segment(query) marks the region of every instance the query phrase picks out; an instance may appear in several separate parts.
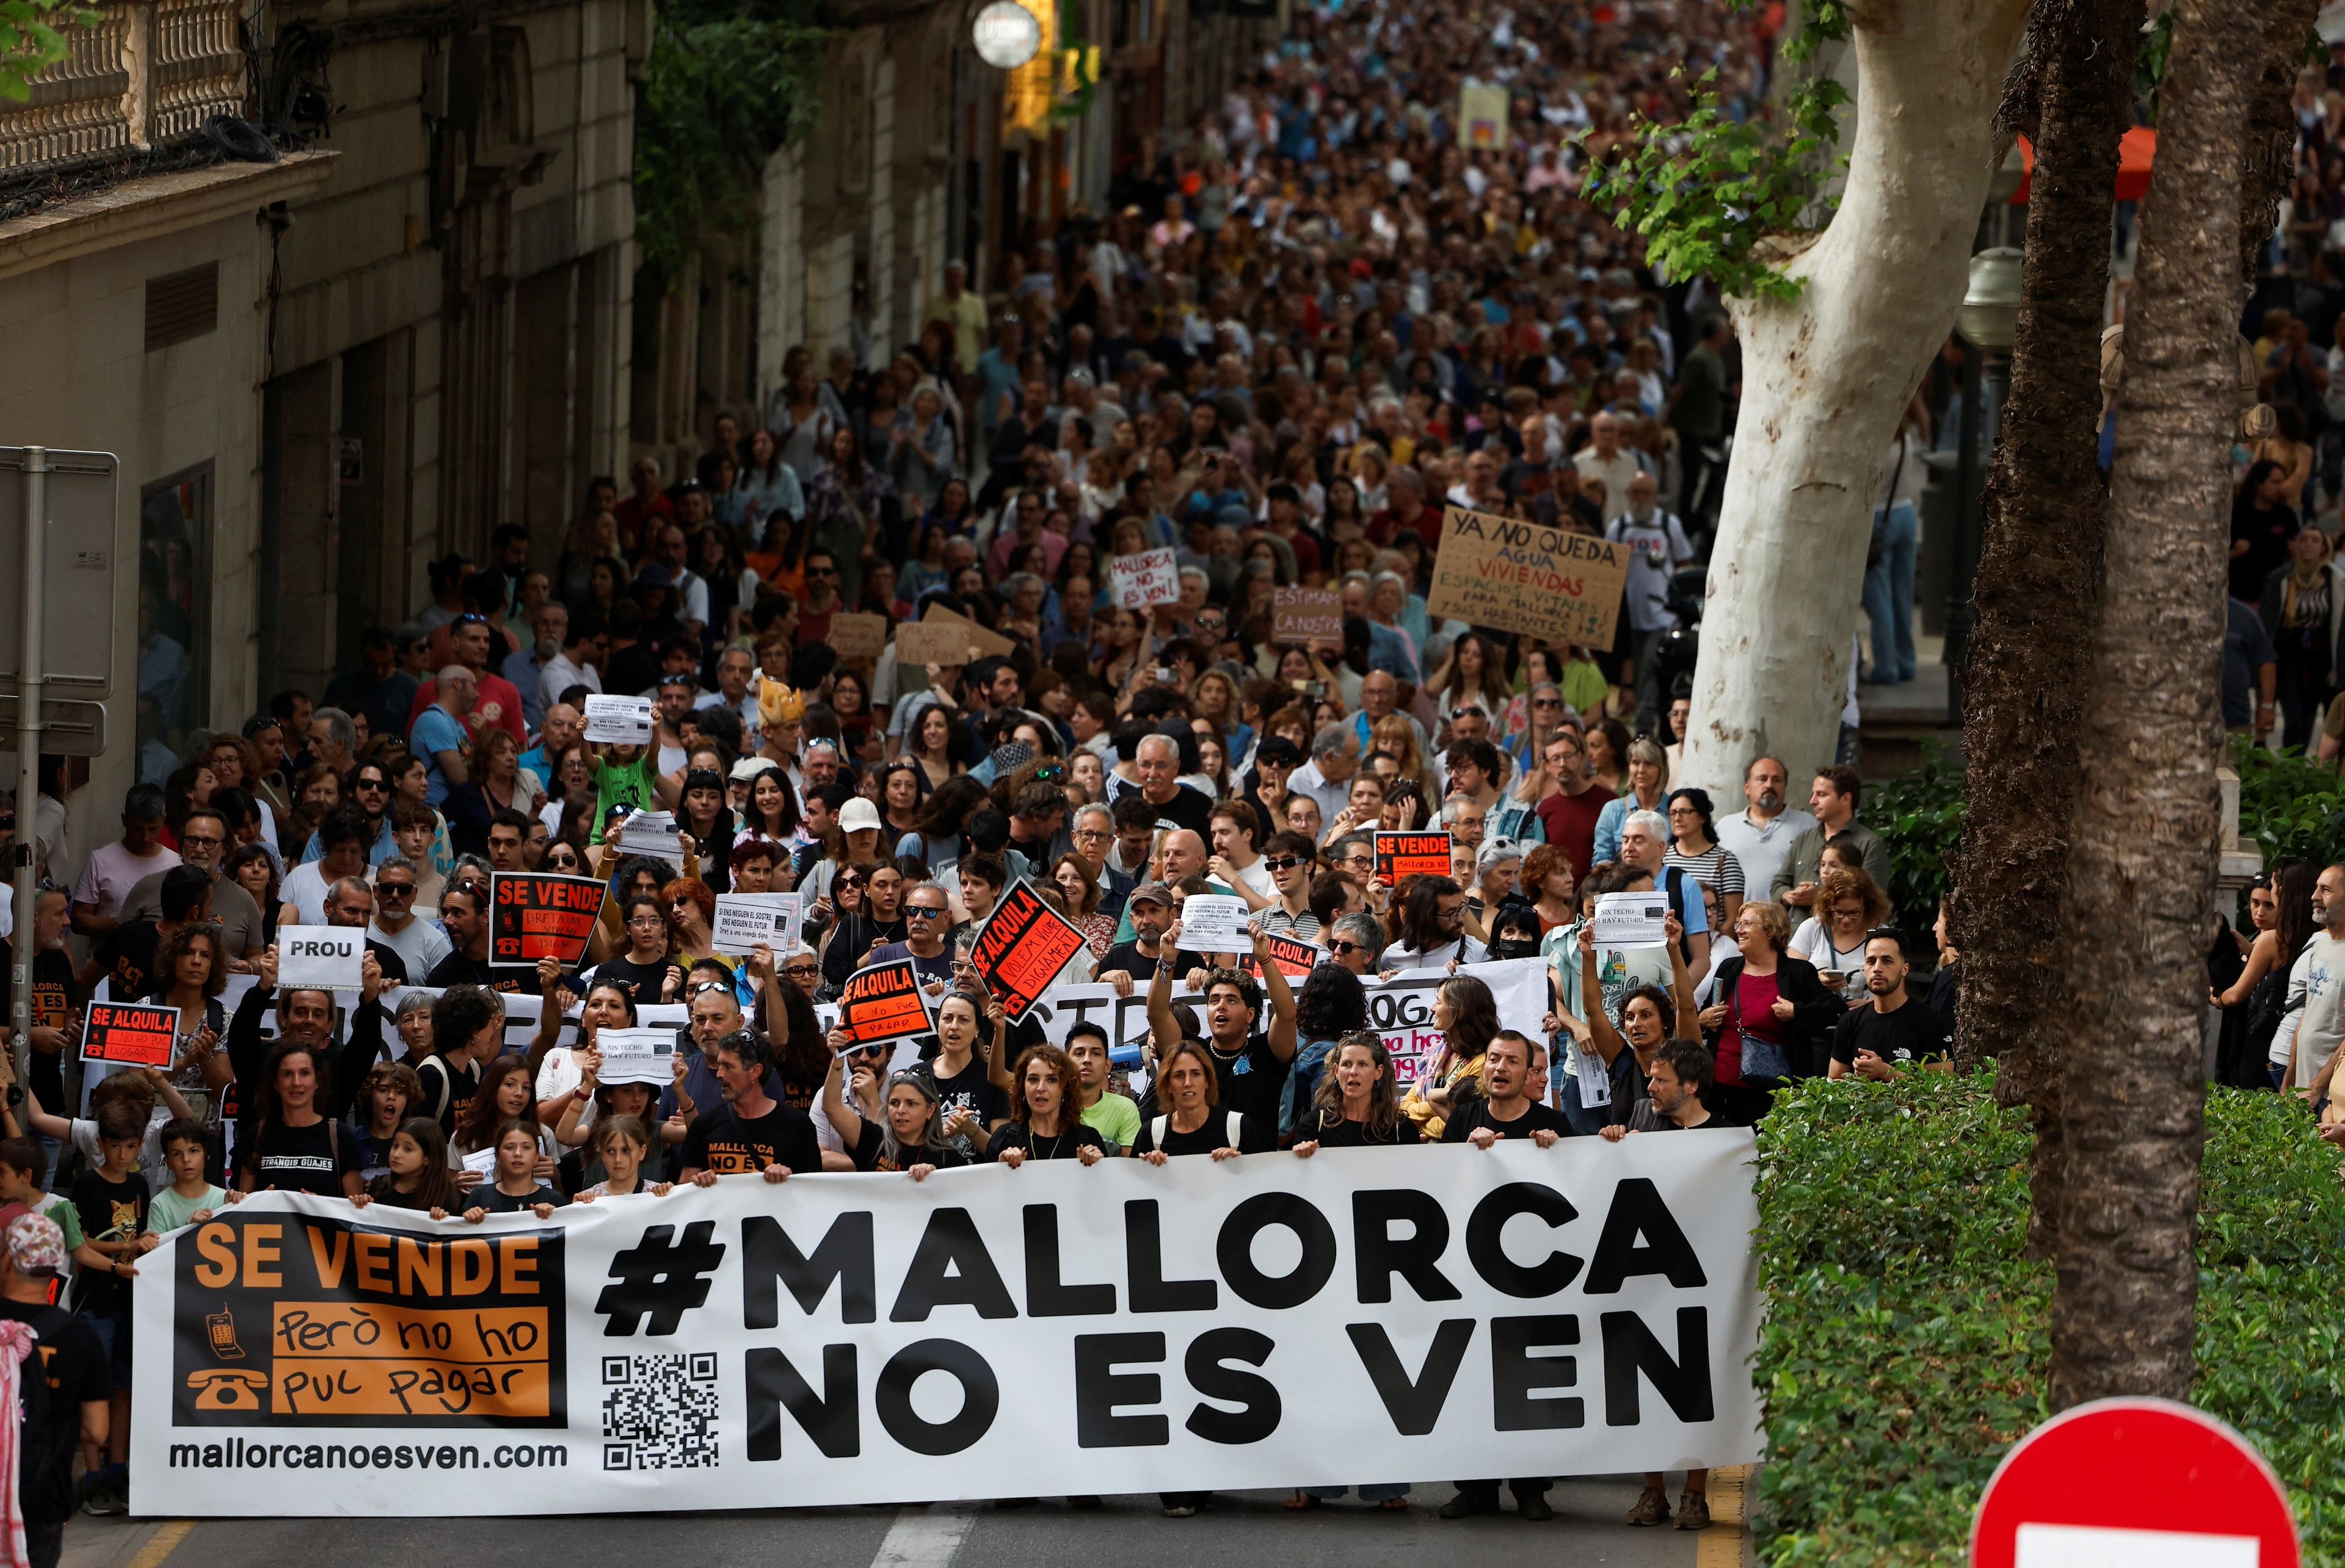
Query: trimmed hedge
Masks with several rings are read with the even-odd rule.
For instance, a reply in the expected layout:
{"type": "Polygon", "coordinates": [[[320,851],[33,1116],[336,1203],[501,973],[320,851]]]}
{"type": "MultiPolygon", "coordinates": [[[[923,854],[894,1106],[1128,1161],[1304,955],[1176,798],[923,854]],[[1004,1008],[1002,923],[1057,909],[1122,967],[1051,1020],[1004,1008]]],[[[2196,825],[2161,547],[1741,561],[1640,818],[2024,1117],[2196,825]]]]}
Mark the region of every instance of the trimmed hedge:
{"type": "MultiPolygon", "coordinates": [[[[2008,1446],[2051,1413],[2045,1401],[2052,1270],[2024,1259],[2028,1141],[2022,1113],[1994,1106],[1991,1069],[1962,1078],[1920,1072],[1884,1085],[1805,1084],[1779,1095],[1761,1142],[1759,1260],[1769,1315],[1755,1368],[1770,1442],[1753,1524],[1759,1559],[1769,1563],[1960,1564],[1971,1519],[1983,1487],[2008,1446]]],[[[2258,1446],[2289,1485],[2309,1563],[2345,1568],[2345,1343],[2333,1272],[2345,1235],[2345,1195],[2335,1151],[2318,1140],[2300,1105],[2275,1094],[2211,1093],[2202,1199],[2196,1403],[2230,1422],[2258,1446]]]]}

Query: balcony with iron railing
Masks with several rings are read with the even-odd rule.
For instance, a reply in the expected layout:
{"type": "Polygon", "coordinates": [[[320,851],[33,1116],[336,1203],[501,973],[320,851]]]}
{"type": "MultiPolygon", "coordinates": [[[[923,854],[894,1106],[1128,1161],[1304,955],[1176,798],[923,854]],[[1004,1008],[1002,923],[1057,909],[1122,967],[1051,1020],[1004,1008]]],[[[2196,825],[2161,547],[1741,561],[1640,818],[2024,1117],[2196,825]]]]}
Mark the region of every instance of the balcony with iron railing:
{"type": "Polygon", "coordinates": [[[101,5],[95,25],[66,25],[68,56],[33,77],[29,101],[0,104],[0,181],[141,152],[195,132],[214,114],[241,115],[247,99],[246,59],[239,39],[239,0],[115,0],[101,5]]]}

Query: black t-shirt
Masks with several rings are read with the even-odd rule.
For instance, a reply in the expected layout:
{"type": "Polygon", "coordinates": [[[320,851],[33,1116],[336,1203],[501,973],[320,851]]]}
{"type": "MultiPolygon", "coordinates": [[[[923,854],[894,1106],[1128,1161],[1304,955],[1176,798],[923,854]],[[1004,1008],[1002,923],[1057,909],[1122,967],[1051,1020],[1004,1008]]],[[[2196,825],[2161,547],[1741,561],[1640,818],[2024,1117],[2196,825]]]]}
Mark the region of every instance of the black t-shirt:
{"type": "MultiPolygon", "coordinates": [[[[109,1181],[93,1166],[76,1178],[70,1194],[85,1236],[93,1240],[133,1240],[147,1230],[150,1192],[143,1175],[134,1169],[123,1182],[109,1181]]],[[[129,1310],[131,1280],[107,1271],[85,1269],[76,1274],[75,1309],[102,1316],[121,1315],[129,1310]]]]}
{"type": "Polygon", "coordinates": [[[342,1173],[357,1171],[360,1157],[360,1141],[337,1123],[324,1119],[300,1128],[279,1124],[261,1128],[240,1149],[239,1169],[253,1175],[252,1189],[304,1192],[325,1197],[343,1197],[342,1173]]]}
{"type": "Polygon", "coordinates": [[[1266,1032],[1252,1036],[1238,1053],[1225,1057],[1217,1045],[1208,1041],[1208,1054],[1213,1057],[1218,1080],[1218,1105],[1221,1109],[1240,1111],[1251,1121],[1261,1121],[1273,1128],[1278,1125],[1282,1094],[1291,1064],[1280,1061],[1269,1046],[1266,1032]]]}
{"type": "Polygon", "coordinates": [[[804,1112],[778,1103],[763,1117],[744,1119],[731,1105],[722,1105],[697,1118],[683,1147],[680,1169],[706,1169],[719,1175],[761,1172],[769,1165],[782,1165],[797,1176],[820,1172],[822,1154],[809,1117],[804,1112]]]}
{"type": "MultiPolygon", "coordinates": [[[[1627,1124],[1631,1132],[1643,1132],[1668,1130],[1690,1130],[1656,1109],[1653,1100],[1648,1098],[1638,1103],[1627,1124]]],[[[1702,1127],[1721,1125],[1713,1115],[1696,1126],[1702,1127]]]]}
{"type": "MultiPolygon", "coordinates": [[[[33,966],[31,1023],[35,1028],[63,1028],[68,1014],[83,1000],[71,956],[57,948],[36,954],[33,966]]],[[[63,1108],[66,1105],[61,1073],[61,1053],[35,1049],[30,1054],[30,1085],[45,1107],[63,1108]]],[[[12,1017],[14,964],[11,942],[0,939],[0,1020],[12,1017]]]]}
{"type": "Polygon", "coordinates": [[[1137,789],[1128,789],[1124,793],[1143,800],[1156,814],[1158,826],[1168,824],[1195,832],[1210,840],[1210,822],[1213,801],[1193,786],[1181,784],[1171,800],[1162,804],[1148,803],[1137,789]]]}
{"type": "MultiPolygon", "coordinates": [[[[1143,986],[1152,980],[1160,966],[1160,960],[1149,957],[1140,951],[1135,942],[1128,941],[1113,945],[1099,964],[1097,973],[1103,974],[1120,970],[1131,975],[1136,986],[1143,986]]],[[[1175,979],[1175,1003],[1184,998],[1177,985],[1180,977],[1195,969],[1209,969],[1213,966],[1200,955],[1177,951],[1172,960],[1175,979]]]]}
{"type": "Polygon", "coordinates": [[[346,1126],[343,1132],[353,1137],[360,1149],[359,1169],[362,1179],[371,1184],[378,1178],[389,1173],[388,1157],[396,1135],[379,1138],[368,1133],[364,1128],[346,1126]]]}
{"type": "Polygon", "coordinates": [[[1032,1159],[1075,1159],[1083,1147],[1097,1148],[1103,1155],[1107,1149],[1106,1140],[1094,1128],[1078,1122],[1071,1131],[1037,1138],[1027,1123],[1014,1120],[993,1133],[990,1146],[990,1158],[999,1160],[1003,1151],[1012,1148],[1022,1149],[1032,1159]]]}
{"type": "Polygon", "coordinates": [[[588,986],[607,981],[616,981],[627,986],[638,1007],[661,1003],[666,972],[671,966],[665,958],[648,964],[638,963],[624,956],[608,959],[595,967],[586,978],[588,986]]]}
{"type": "Polygon", "coordinates": [[[929,1073],[938,1090],[939,1117],[948,1118],[959,1108],[974,1109],[980,1124],[989,1128],[1007,1116],[1009,1109],[1006,1095],[989,1078],[987,1063],[981,1056],[972,1053],[968,1066],[949,1077],[939,1073],[939,1058],[928,1063],[929,1073]]]}
{"type": "Polygon", "coordinates": [[[1842,1017],[1833,1035],[1832,1057],[1844,1065],[1853,1065],[1859,1050],[1870,1050],[1893,1067],[1952,1057],[1954,1033],[1950,1019],[1910,997],[1903,1006],[1887,1014],[1869,1006],[1853,1008],[1842,1017]]]}
{"type": "Polygon", "coordinates": [[[492,1184],[483,1184],[474,1188],[464,1200],[466,1208],[479,1208],[491,1214],[523,1212],[541,1203],[560,1207],[569,1200],[553,1188],[539,1183],[529,1193],[514,1196],[503,1192],[492,1184]]]}
{"type": "Polygon", "coordinates": [[[922,1163],[940,1169],[960,1168],[970,1163],[965,1154],[954,1144],[912,1146],[901,1149],[898,1158],[891,1159],[885,1153],[887,1129],[879,1120],[862,1118],[857,1140],[848,1152],[858,1171],[904,1171],[922,1163]]]}
{"type": "Polygon", "coordinates": [[[425,1092],[422,1101],[414,1108],[416,1114],[436,1114],[444,1133],[452,1135],[456,1123],[477,1089],[482,1075],[480,1065],[470,1062],[461,1068],[454,1067],[446,1055],[436,1052],[415,1065],[425,1092]]]}
{"type": "Polygon", "coordinates": [[[485,960],[475,959],[460,951],[452,952],[431,969],[425,982],[431,986],[442,988],[455,985],[473,985],[505,992],[518,992],[522,987],[521,971],[497,971],[485,960]]]}
{"type": "Polygon", "coordinates": [[[72,1456],[78,1452],[82,1405],[106,1402],[114,1390],[110,1364],[104,1346],[91,1324],[56,1306],[0,1299],[0,1319],[27,1324],[37,1344],[49,1391],[45,1423],[39,1431],[25,1431],[20,1497],[25,1518],[34,1523],[57,1523],[73,1516],[72,1456]],[[41,1488],[34,1479],[46,1474],[62,1482],[60,1485],[41,1488]]]}
{"type": "Polygon", "coordinates": [[[160,938],[156,921],[146,920],[123,923],[100,942],[93,956],[101,972],[111,981],[111,996],[117,1002],[133,1002],[148,995],[155,980],[154,966],[160,938]]]}
{"type": "Polygon", "coordinates": [[[1319,1110],[1315,1120],[1307,1121],[1296,1128],[1296,1141],[1316,1141],[1324,1148],[1410,1146],[1420,1144],[1423,1138],[1416,1124],[1406,1117],[1398,1118],[1393,1127],[1384,1134],[1372,1136],[1365,1123],[1343,1118],[1339,1110],[1319,1110]]]}
{"type": "Polygon", "coordinates": [[[394,948],[376,939],[367,938],[364,951],[376,958],[379,969],[387,984],[394,986],[407,986],[411,981],[402,956],[394,948]]]}
{"type": "Polygon", "coordinates": [[[1195,1131],[1183,1132],[1172,1127],[1169,1116],[1151,1118],[1143,1121],[1132,1148],[1139,1156],[1159,1148],[1168,1156],[1209,1155],[1220,1148],[1234,1147],[1243,1154],[1268,1153],[1275,1148],[1275,1122],[1238,1114],[1237,1138],[1233,1145],[1229,1138],[1230,1107],[1217,1107],[1208,1112],[1206,1119],[1195,1131]],[[1161,1121],[1164,1130],[1160,1143],[1156,1128],[1161,1121]]]}
{"type": "Polygon", "coordinates": [[[1477,1098],[1463,1105],[1447,1119],[1442,1139],[1444,1143],[1466,1142],[1474,1130],[1487,1126],[1503,1138],[1527,1138],[1543,1128],[1561,1137],[1571,1137],[1570,1124],[1561,1114],[1544,1103],[1530,1102],[1523,1115],[1510,1121],[1491,1117],[1489,1100],[1477,1098]]]}

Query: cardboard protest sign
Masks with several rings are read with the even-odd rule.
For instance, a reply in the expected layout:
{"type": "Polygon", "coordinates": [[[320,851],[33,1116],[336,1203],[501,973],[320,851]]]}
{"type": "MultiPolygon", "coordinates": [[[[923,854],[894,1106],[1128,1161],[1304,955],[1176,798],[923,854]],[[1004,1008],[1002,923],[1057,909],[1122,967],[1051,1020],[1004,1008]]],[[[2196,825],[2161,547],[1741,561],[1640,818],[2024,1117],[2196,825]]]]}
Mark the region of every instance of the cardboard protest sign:
{"type": "Polygon", "coordinates": [[[605,890],[598,878],[554,874],[498,872],[492,875],[491,928],[491,963],[495,967],[534,967],[540,959],[552,956],[566,969],[574,969],[584,956],[605,890]]]}
{"type": "Polygon", "coordinates": [[[1451,616],[1479,625],[1603,650],[1612,648],[1631,554],[1627,547],[1603,539],[1452,506],[1446,510],[1441,545],[1436,552],[1427,611],[1436,620],[1451,616]]]}
{"type": "Polygon", "coordinates": [[[918,671],[930,664],[949,668],[967,664],[971,661],[973,645],[959,622],[904,622],[897,628],[894,640],[898,671],[918,671]]]}
{"type": "Polygon", "coordinates": [[[81,1060],[168,1070],[173,1062],[179,1020],[179,1009],[170,1006],[94,1002],[88,1007],[81,1060]]]}
{"type": "Polygon", "coordinates": [[[746,956],[762,943],[780,956],[799,944],[802,916],[802,897],[797,893],[781,894],[721,895],[716,896],[713,934],[713,948],[716,953],[746,956]]]}
{"type": "Polygon", "coordinates": [[[1273,642],[1324,648],[1341,648],[1343,640],[1343,622],[1340,590],[1275,586],[1273,596],[1273,642]]]}
{"type": "Polygon", "coordinates": [[[664,1088],[672,1081],[676,1037],[674,1028],[640,1027],[599,1029],[594,1039],[603,1059],[596,1077],[601,1084],[643,1083],[664,1088]]]}
{"type": "Polygon", "coordinates": [[[1082,932],[1039,898],[1029,883],[1021,879],[1002,895],[979,934],[970,955],[972,966],[1012,1021],[1020,1021],[1073,956],[1086,945],[1082,932]]]}
{"type": "Polygon", "coordinates": [[[618,695],[589,694],[585,700],[585,740],[593,744],[649,744],[654,733],[653,703],[647,699],[618,695]]]}
{"type": "Polygon", "coordinates": [[[1450,876],[1452,870],[1452,838],[1447,832],[1413,833],[1379,831],[1373,835],[1376,872],[1388,888],[1396,888],[1402,879],[1414,875],[1450,876]]]}
{"type": "Polygon", "coordinates": [[[1332,961],[1328,950],[1294,937],[1264,933],[1262,938],[1269,956],[1282,974],[1292,979],[1302,979],[1321,964],[1332,961]]]}
{"type": "Polygon", "coordinates": [[[1508,147],[1510,95],[1507,86],[1469,82],[1461,88],[1458,116],[1460,146],[1470,150],[1503,151],[1508,147]]]}
{"type": "Polygon", "coordinates": [[[363,927],[290,926],[281,927],[278,937],[279,987],[356,990],[361,987],[365,935],[363,927]]]}
{"type": "Polygon", "coordinates": [[[1008,657],[1014,652],[1016,644],[1012,640],[991,631],[975,622],[943,606],[932,602],[923,615],[921,624],[949,624],[961,633],[969,643],[975,646],[980,656],[1008,657]]]}
{"type": "Polygon", "coordinates": [[[827,641],[840,659],[876,658],[887,645],[888,634],[886,616],[877,614],[855,612],[839,612],[833,615],[827,641]]]}
{"type": "Polygon", "coordinates": [[[840,996],[840,1027],[850,1037],[851,1046],[873,1045],[933,1032],[933,1025],[916,968],[909,959],[899,959],[858,971],[849,976],[840,996]]]}
{"type": "Polygon", "coordinates": [[[1122,608],[1135,610],[1176,602],[1179,597],[1179,575],[1175,551],[1170,547],[1162,548],[1113,558],[1110,564],[1111,582],[1116,602],[1122,608]]]}
{"type": "Polygon", "coordinates": [[[1250,912],[1244,900],[1233,895],[1192,894],[1181,904],[1181,946],[1187,951],[1211,954],[1250,953],[1253,942],[1246,920],[1250,912]]]}

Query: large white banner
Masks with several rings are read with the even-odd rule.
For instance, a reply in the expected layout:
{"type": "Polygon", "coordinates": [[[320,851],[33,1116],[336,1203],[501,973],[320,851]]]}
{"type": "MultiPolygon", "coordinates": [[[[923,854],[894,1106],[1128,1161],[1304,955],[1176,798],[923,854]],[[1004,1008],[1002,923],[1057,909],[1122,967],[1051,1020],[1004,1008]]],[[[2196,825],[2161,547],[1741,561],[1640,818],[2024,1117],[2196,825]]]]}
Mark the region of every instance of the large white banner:
{"type": "Polygon", "coordinates": [[[430,1514],[761,1507],[1593,1473],[1751,1462],[1761,1447],[1748,1362],[1758,1330],[1749,1132],[1704,1130],[1558,1143],[1265,1155],[1229,1160],[1054,1162],[908,1175],[750,1178],[466,1225],[335,1200],[264,1194],[177,1233],[140,1262],[133,1455],[140,1515],[430,1514]],[[435,1484],[443,1472],[517,1472],[516,1484],[435,1484]]]}
{"type": "MultiPolygon", "coordinates": [[[[1404,1090],[1438,1058],[1445,1039],[1433,1022],[1436,991],[1449,976],[1441,968],[1402,971],[1387,981],[1372,976],[1365,981],[1369,1027],[1380,1034],[1393,1057],[1396,1080],[1404,1090]]],[[[1136,983],[1130,997],[1120,997],[1111,985],[1092,984],[1051,986],[1030,1013],[1051,1043],[1061,1045],[1078,1022],[1092,1023],[1107,1030],[1112,1047],[1137,1047],[1148,1037],[1147,986],[1136,983]]],[[[1501,1025],[1538,1042],[1548,1038],[1543,1021],[1551,1005],[1546,961],[1536,957],[1462,965],[1457,972],[1481,979],[1491,987],[1501,1025]]],[[[1204,997],[1176,981],[1172,1001],[1202,1010],[1204,997]]]]}

